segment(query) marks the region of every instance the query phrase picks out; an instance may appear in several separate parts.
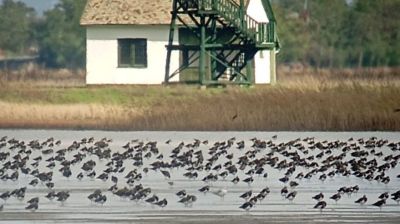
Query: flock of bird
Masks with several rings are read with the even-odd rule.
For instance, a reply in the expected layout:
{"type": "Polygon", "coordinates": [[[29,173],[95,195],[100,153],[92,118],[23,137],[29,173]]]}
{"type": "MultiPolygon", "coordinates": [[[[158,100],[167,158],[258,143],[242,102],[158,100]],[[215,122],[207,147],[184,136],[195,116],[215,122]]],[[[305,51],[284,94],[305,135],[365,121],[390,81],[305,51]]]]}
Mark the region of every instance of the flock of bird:
{"type": "MultiPolygon", "coordinates": [[[[249,211],[260,203],[269,203],[265,199],[271,194],[271,189],[267,186],[257,192],[251,188],[254,181],[267,181],[269,170],[278,170],[283,174],[277,181],[283,185],[279,193],[285,200],[292,201],[302,192],[297,189],[304,179],[319,179],[319,181],[343,177],[360,178],[384,186],[392,181],[387,173],[398,165],[400,157],[400,142],[392,142],[374,137],[355,139],[351,138],[346,141],[317,141],[312,137],[284,142],[276,142],[277,136],[272,136],[268,141],[254,138],[247,142],[234,139],[212,143],[195,139],[189,143],[181,142],[173,146],[171,139],[162,144],[169,149],[160,150],[156,141],[144,142],[136,139],[128,142],[116,150],[109,146],[113,140],[105,138],[96,140],[92,137],[75,141],[71,144],[64,143],[51,137],[44,141],[34,140],[26,142],[5,136],[0,139],[0,181],[14,183],[16,187],[19,180],[29,178],[27,186],[0,192],[0,211],[7,209],[7,201],[12,197],[26,202],[25,209],[33,211],[39,209],[41,200],[56,201],[63,205],[73,192],[56,190],[59,186],[55,177],[78,181],[86,179],[108,183],[109,189],[95,189],[86,197],[91,203],[102,205],[106,203],[110,194],[125,200],[142,202],[163,208],[168,205],[167,198],[158,197],[157,192],[142,183],[144,177],[154,175],[162,175],[165,182],[176,190],[176,203],[180,203],[189,208],[195,205],[198,198],[205,194],[212,194],[223,199],[230,191],[231,187],[215,187],[218,182],[229,182],[233,189],[239,182],[248,185],[248,190],[240,194],[239,198],[243,202],[238,208],[249,211]],[[184,170],[182,177],[200,184],[197,192],[190,192],[185,189],[177,189],[173,174],[177,169],[184,170]],[[47,193],[41,197],[25,198],[29,191],[37,186],[45,188],[47,193]],[[106,164],[104,170],[99,170],[99,161],[106,164]],[[73,172],[73,167],[80,167],[79,172],[73,172]]],[[[327,195],[321,192],[308,200],[316,200],[314,208],[322,210],[332,203],[337,204],[345,194],[350,196],[364,190],[357,185],[340,187],[335,194],[327,195]]],[[[384,191],[370,202],[366,195],[353,200],[355,204],[368,204],[381,208],[390,201],[400,204],[400,189],[393,192],[384,191]]]]}

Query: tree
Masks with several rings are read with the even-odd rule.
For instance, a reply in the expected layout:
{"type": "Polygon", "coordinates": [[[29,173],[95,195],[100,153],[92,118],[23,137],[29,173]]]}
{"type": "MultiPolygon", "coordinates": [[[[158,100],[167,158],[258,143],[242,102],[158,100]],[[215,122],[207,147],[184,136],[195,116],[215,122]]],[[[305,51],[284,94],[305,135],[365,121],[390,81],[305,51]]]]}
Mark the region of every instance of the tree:
{"type": "Polygon", "coordinates": [[[348,6],[345,0],[320,0],[316,1],[310,1],[310,21],[309,25],[312,36],[315,49],[315,54],[311,56],[313,61],[315,61],[317,67],[340,67],[342,66],[340,62],[342,56],[341,51],[345,37],[343,31],[347,16],[348,10],[348,6]]]}
{"type": "Polygon", "coordinates": [[[59,4],[56,5],[54,9],[45,12],[44,19],[37,24],[36,31],[36,36],[39,46],[40,58],[48,67],[63,67],[72,68],[83,67],[85,64],[85,30],[79,23],[81,15],[86,4],[86,0],[61,0],[59,4]]]}
{"type": "Polygon", "coordinates": [[[278,23],[278,32],[282,45],[282,50],[279,56],[279,60],[286,63],[301,62],[312,66],[321,67],[366,66],[400,66],[400,12],[400,0],[300,0],[272,0],[278,23]]]}
{"type": "Polygon", "coordinates": [[[31,22],[35,16],[34,9],[28,7],[23,3],[19,2],[15,2],[11,0],[4,0],[2,5],[0,5],[0,49],[8,51],[15,54],[23,54],[26,49],[30,46],[32,37],[32,31],[31,22]]]}

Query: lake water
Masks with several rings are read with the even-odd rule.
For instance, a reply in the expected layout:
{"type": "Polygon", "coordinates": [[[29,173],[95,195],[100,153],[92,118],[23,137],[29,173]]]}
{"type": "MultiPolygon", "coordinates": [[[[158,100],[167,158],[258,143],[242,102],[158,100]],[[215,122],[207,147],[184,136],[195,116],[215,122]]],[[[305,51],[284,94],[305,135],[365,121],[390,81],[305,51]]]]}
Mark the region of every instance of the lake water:
{"type": "MultiPolygon", "coordinates": [[[[152,194],[156,194],[161,199],[166,198],[169,204],[164,208],[141,201],[136,202],[119,197],[106,190],[114,184],[109,180],[105,181],[85,177],[80,181],[75,178],[81,170],[82,164],[90,159],[97,163],[95,170],[98,176],[107,168],[106,164],[111,160],[99,160],[96,156],[88,154],[81,163],[71,166],[72,176],[68,178],[64,177],[57,171],[62,167],[58,162],[53,170],[54,191],[68,190],[71,196],[63,205],[56,201],[51,201],[44,197],[49,191],[44,184],[40,183],[34,187],[28,184],[35,178],[33,176],[20,174],[17,181],[0,181],[0,193],[27,186],[25,199],[21,201],[13,197],[5,202],[0,199],[0,206],[4,204],[3,211],[0,211],[0,224],[21,223],[184,223],[216,223],[335,223],[340,222],[359,223],[400,223],[400,205],[389,198],[386,205],[381,208],[370,205],[378,200],[378,196],[385,192],[393,193],[400,190],[400,167],[396,161],[397,166],[385,171],[385,176],[390,176],[390,182],[386,184],[375,181],[371,181],[351,175],[346,177],[338,174],[321,182],[318,177],[323,173],[318,173],[310,179],[295,179],[299,172],[308,173],[312,168],[297,167],[290,179],[299,183],[297,187],[288,190],[299,192],[293,202],[286,199],[279,193],[285,184],[277,180],[284,176],[287,169],[277,169],[268,165],[264,166],[267,178],[253,174],[254,182],[250,185],[242,181],[250,167],[238,171],[237,175],[241,180],[237,185],[230,182],[236,175],[230,175],[224,179],[220,177],[217,182],[206,183],[201,180],[210,173],[216,174],[224,171],[198,171],[199,177],[194,180],[190,180],[182,175],[188,171],[182,168],[169,170],[172,178],[166,179],[160,172],[151,170],[146,175],[142,170],[157,160],[155,156],[143,160],[143,166],[135,167],[132,160],[127,159],[124,163],[125,172],[112,174],[118,178],[118,188],[126,187],[124,176],[131,170],[136,169],[143,174],[143,178],[135,183],[151,188],[152,194]],[[248,213],[238,207],[246,201],[238,196],[249,190],[257,193],[267,186],[272,191],[261,203],[257,203],[248,213]],[[359,185],[360,190],[350,195],[344,194],[337,203],[330,198],[341,186],[349,187],[359,185]],[[191,206],[182,205],[175,193],[183,189],[198,198],[191,206]],[[86,197],[96,189],[100,189],[107,197],[106,204],[100,205],[92,202],[86,197]],[[323,211],[312,208],[317,202],[311,198],[320,192],[324,193],[327,206],[323,211]],[[25,210],[27,200],[34,197],[39,197],[39,209],[34,212],[25,210]],[[203,194],[197,190],[206,185],[210,185],[210,191],[227,190],[226,196],[222,198],[210,192],[203,194]],[[353,202],[365,194],[369,200],[364,206],[353,202]],[[167,182],[173,182],[172,186],[167,182]]],[[[171,151],[182,142],[186,144],[194,143],[194,139],[208,140],[208,144],[202,144],[193,151],[202,150],[206,162],[211,157],[208,152],[215,142],[225,142],[235,136],[234,145],[228,149],[228,154],[233,153],[233,163],[251,149],[252,142],[250,139],[255,138],[278,145],[300,138],[299,142],[307,148],[309,143],[301,140],[311,136],[325,145],[338,140],[345,143],[350,138],[355,139],[351,143],[361,146],[361,150],[371,152],[372,148],[366,149],[356,141],[362,137],[365,141],[372,137],[396,143],[400,142],[400,133],[396,132],[236,132],[125,132],[79,131],[17,130],[0,130],[0,137],[5,136],[27,143],[33,139],[42,142],[51,137],[62,142],[59,146],[52,147],[55,151],[68,147],[75,141],[79,141],[83,138],[94,137],[96,141],[104,138],[113,139],[108,147],[114,152],[122,152],[126,150],[121,147],[135,139],[144,142],[157,141],[157,147],[164,157],[163,161],[171,162],[171,151]],[[245,148],[241,150],[236,148],[236,143],[244,140],[245,148]]],[[[385,163],[384,158],[389,154],[395,156],[400,155],[400,144],[395,152],[386,145],[374,148],[375,152],[370,154],[364,158],[368,161],[375,158],[379,166],[385,163]],[[381,152],[383,156],[374,156],[381,152]]],[[[40,150],[33,150],[28,166],[35,161],[30,160],[41,155],[43,159],[38,166],[39,172],[50,171],[45,160],[55,154],[43,155],[40,150]]],[[[332,150],[331,154],[325,153],[322,158],[313,160],[321,166],[323,160],[330,156],[336,156],[342,153],[343,146],[332,150]]],[[[11,156],[0,164],[0,168],[18,153],[18,149],[11,151],[8,146],[0,148],[0,152],[11,152],[11,156]]],[[[307,154],[298,152],[301,158],[319,155],[320,149],[309,149],[307,154]]],[[[272,151],[269,146],[257,153],[255,159],[264,157],[272,151]]],[[[292,161],[287,155],[276,152],[274,154],[280,161],[292,161]]],[[[219,158],[213,166],[229,161],[224,155],[219,158]]],[[[353,159],[349,151],[343,159],[344,162],[353,159]]],[[[76,152],[66,153],[66,159],[71,160],[76,152]]],[[[291,147],[287,152],[297,152],[297,148],[291,147]]],[[[191,149],[184,146],[180,152],[186,152],[191,149]]],[[[335,170],[331,167],[325,173],[335,170]]],[[[130,146],[137,144],[136,140],[130,146]]],[[[85,144],[89,147],[94,144],[85,144]]],[[[380,174],[376,170],[375,175],[380,174]]]]}

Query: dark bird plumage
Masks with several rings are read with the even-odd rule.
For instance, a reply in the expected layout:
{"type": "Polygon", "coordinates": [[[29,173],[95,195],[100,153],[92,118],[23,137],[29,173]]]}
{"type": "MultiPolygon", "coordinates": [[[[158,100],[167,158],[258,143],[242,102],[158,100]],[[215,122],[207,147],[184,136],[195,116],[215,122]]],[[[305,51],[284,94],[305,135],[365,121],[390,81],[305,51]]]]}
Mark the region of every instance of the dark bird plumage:
{"type": "Polygon", "coordinates": [[[328,204],[324,201],[320,201],[313,207],[316,208],[317,208],[321,210],[325,208],[327,205],[328,204]]]}

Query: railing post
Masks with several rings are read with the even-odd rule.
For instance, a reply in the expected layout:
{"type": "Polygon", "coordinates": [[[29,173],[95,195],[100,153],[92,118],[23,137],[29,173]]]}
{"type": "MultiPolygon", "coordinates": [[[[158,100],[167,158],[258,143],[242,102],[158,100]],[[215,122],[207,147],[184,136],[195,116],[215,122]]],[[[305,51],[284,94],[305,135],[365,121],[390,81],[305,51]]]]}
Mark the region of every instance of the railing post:
{"type": "Polygon", "coordinates": [[[245,30],[245,23],[244,19],[245,17],[244,4],[244,0],[240,0],[240,7],[239,11],[240,17],[240,28],[243,30],[245,30]]]}
{"type": "Polygon", "coordinates": [[[206,20],[203,14],[200,19],[200,50],[199,67],[200,65],[199,72],[199,81],[201,85],[204,85],[205,80],[206,68],[206,51],[205,47],[206,43],[206,20]]]}

